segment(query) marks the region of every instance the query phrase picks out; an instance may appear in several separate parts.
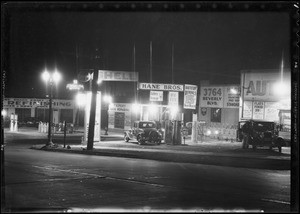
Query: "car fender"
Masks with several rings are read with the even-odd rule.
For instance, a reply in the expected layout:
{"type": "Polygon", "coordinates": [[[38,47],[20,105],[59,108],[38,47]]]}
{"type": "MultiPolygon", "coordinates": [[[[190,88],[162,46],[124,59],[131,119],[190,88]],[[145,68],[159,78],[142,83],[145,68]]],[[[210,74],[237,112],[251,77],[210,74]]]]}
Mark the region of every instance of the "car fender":
{"type": "Polygon", "coordinates": [[[276,138],[275,142],[276,146],[286,146],[286,144],[285,140],[281,137],[280,136],[276,138]]]}

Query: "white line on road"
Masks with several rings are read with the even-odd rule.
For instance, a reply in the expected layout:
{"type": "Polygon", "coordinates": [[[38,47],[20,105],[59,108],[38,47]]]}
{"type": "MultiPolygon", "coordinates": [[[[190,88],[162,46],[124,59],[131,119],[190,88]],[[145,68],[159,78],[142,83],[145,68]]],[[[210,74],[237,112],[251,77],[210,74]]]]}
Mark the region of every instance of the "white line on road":
{"type": "Polygon", "coordinates": [[[286,204],[290,205],[290,202],[283,201],[271,199],[264,199],[264,198],[260,200],[274,203],[286,204]]]}

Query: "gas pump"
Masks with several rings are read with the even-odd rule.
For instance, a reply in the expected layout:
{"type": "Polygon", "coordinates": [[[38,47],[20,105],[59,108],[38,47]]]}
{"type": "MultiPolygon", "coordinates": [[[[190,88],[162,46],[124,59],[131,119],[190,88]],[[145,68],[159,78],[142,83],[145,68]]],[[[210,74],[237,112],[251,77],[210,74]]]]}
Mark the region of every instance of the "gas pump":
{"type": "Polygon", "coordinates": [[[18,115],[17,115],[13,113],[12,112],[10,119],[10,131],[17,132],[18,130],[18,115]]]}
{"type": "Polygon", "coordinates": [[[176,145],[180,145],[182,141],[181,138],[181,123],[183,122],[175,120],[173,122],[174,126],[173,124],[173,144],[176,145]]]}

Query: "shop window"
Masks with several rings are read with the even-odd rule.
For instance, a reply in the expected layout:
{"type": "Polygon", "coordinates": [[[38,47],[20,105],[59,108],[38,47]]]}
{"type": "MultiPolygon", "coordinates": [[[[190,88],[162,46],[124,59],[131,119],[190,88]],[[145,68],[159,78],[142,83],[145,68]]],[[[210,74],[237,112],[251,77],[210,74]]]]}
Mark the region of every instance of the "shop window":
{"type": "Polygon", "coordinates": [[[221,108],[211,108],[211,122],[221,122],[221,108]]]}
{"type": "Polygon", "coordinates": [[[123,112],[115,112],[115,122],[114,120],[115,124],[115,128],[119,128],[124,129],[125,113],[123,112]]]}
{"type": "Polygon", "coordinates": [[[30,118],[31,116],[31,109],[29,108],[16,108],[15,110],[15,114],[19,115],[18,116],[18,121],[23,121],[27,118],[30,118]]]}

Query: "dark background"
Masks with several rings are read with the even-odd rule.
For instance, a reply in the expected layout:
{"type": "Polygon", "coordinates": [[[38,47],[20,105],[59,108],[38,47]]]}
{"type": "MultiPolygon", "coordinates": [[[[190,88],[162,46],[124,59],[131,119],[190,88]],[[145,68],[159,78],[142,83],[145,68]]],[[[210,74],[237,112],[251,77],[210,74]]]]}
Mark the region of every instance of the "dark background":
{"type": "MultiPolygon", "coordinates": [[[[101,67],[106,70],[133,71],[133,48],[135,44],[136,56],[136,65],[135,69],[139,74],[140,82],[150,82],[150,42],[152,41],[152,75],[153,82],[162,83],[171,83],[172,75],[172,45],[174,45],[174,83],[199,84],[200,80],[209,80],[214,84],[240,83],[240,71],[246,69],[280,69],[281,61],[283,55],[285,68],[290,68],[290,22],[288,13],[275,11],[260,12],[230,11],[185,11],[159,11],[145,12],[137,8],[135,12],[107,10],[103,12],[95,10],[59,10],[49,4],[44,3],[41,10],[23,3],[13,5],[8,4],[6,8],[4,28],[6,38],[2,41],[7,47],[5,54],[7,65],[5,71],[5,84],[4,97],[30,97],[43,98],[45,94],[45,85],[41,78],[41,74],[45,67],[52,69],[56,66],[63,76],[63,81],[59,83],[57,96],[61,98],[67,98],[71,95],[66,89],[66,84],[75,79],[82,69],[89,69],[94,67],[92,59],[95,48],[100,48],[101,56],[101,67]]],[[[74,6],[69,2],[69,7],[74,6]]]]}

